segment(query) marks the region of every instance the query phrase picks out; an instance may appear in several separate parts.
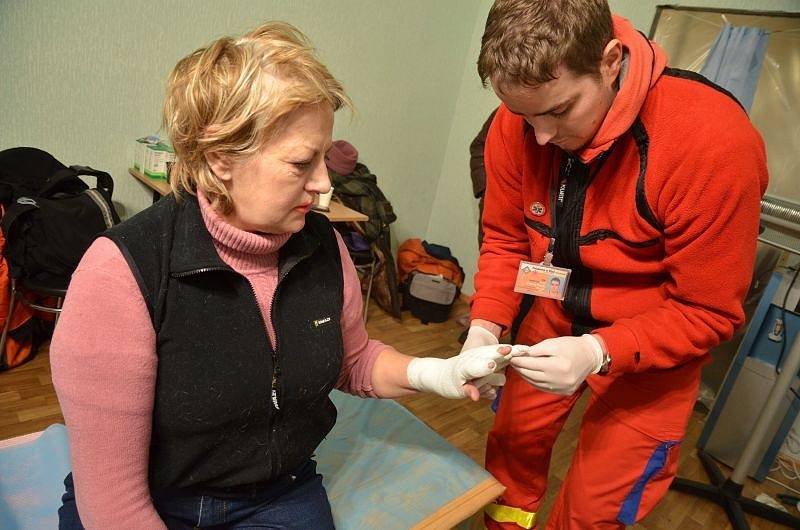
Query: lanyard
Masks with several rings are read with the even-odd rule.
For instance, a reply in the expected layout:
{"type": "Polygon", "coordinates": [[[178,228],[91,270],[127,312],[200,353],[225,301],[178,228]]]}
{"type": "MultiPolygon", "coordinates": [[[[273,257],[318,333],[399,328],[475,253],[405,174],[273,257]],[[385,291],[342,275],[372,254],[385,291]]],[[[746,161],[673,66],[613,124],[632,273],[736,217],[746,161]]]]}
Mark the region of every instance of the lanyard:
{"type": "Polygon", "coordinates": [[[558,209],[563,207],[565,199],[567,180],[571,172],[573,164],[573,159],[570,155],[567,159],[566,166],[563,172],[558,171],[556,180],[558,184],[557,188],[553,184],[552,179],[548,193],[550,197],[551,225],[551,237],[548,245],[548,249],[544,256],[543,265],[547,266],[551,266],[555,248],[555,244],[558,225],[557,215],[558,209]]]}

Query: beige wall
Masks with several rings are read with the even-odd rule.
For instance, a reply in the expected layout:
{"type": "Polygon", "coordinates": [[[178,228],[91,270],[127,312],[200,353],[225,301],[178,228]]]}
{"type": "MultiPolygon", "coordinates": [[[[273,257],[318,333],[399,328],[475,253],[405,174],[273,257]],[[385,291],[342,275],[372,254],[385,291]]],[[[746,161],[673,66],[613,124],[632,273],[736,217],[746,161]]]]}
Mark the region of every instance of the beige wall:
{"type": "Polygon", "coordinates": [[[122,0],[0,1],[0,149],[23,145],[45,148],[66,164],[86,164],[112,172],[116,182],[115,199],[123,204],[130,215],[150,204],[150,194],[126,175],[135,138],[156,132],[160,125],[160,111],[165,78],[178,59],[219,36],[240,33],[267,19],[283,19],[296,25],[310,37],[334,75],[342,81],[358,108],[358,117],[352,124],[347,114],[338,115],[335,136],[354,143],[392,201],[400,219],[393,229],[398,240],[425,234],[462,78],[464,59],[472,34],[479,0],[406,0],[399,2],[364,0],[226,0],[167,0],[159,2],[122,0]]]}
{"type": "MultiPolygon", "coordinates": [[[[21,145],[42,147],[67,164],[87,164],[112,172],[116,181],[115,197],[131,214],[149,205],[150,193],[126,176],[134,138],[158,131],[165,76],[179,58],[221,35],[240,33],[267,19],[282,19],[294,23],[310,36],[327,64],[353,97],[359,112],[356,122],[339,115],[334,137],[349,139],[360,149],[361,157],[379,177],[379,183],[394,205],[399,218],[392,231],[397,242],[414,236],[450,246],[467,273],[465,292],[471,292],[478,251],[476,239],[478,213],[469,182],[468,145],[497,101],[494,95],[480,86],[475,65],[490,0],[406,0],[399,2],[368,0],[229,0],[168,0],[163,2],[115,0],[48,0],[0,1],[0,117],[0,149],[21,145]]],[[[611,0],[611,9],[629,18],[647,34],[658,2],[652,0],[611,0]]],[[[756,9],[799,11],[799,0],[761,0],[756,9]]],[[[694,1],[690,5],[709,7],[754,8],[749,0],[694,1]]]]}

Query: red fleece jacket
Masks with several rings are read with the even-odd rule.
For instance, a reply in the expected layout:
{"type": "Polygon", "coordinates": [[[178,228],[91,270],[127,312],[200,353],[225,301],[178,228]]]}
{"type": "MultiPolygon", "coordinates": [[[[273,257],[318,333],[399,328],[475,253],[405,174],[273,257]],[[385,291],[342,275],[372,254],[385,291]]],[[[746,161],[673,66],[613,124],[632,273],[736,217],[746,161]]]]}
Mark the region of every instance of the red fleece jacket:
{"type": "MultiPolygon", "coordinates": [[[[760,206],[759,202],[768,182],[763,141],[736,100],[692,74],[665,68],[664,52],[633,29],[628,21],[615,16],[615,37],[621,40],[628,57],[628,69],[611,108],[594,139],[577,156],[595,172],[600,153],[607,158],[584,193],[582,220],[574,232],[581,264],[589,271],[584,277],[585,304],[612,357],[612,374],[668,369],[693,361],[701,362],[710,348],[725,340],[743,323],[742,301],[749,286],[755,255],[760,206]]],[[[541,262],[549,243],[545,230],[552,225],[549,205],[539,217],[529,208],[533,203],[550,204],[550,182],[565,154],[552,145],[540,146],[522,118],[501,105],[488,136],[485,151],[487,182],[483,227],[485,234],[470,317],[492,321],[508,329],[516,314],[521,296],[512,290],[520,260],[541,262]]],[[[532,344],[547,338],[572,334],[574,316],[561,302],[538,298],[520,330],[519,341],[532,344]]]]}

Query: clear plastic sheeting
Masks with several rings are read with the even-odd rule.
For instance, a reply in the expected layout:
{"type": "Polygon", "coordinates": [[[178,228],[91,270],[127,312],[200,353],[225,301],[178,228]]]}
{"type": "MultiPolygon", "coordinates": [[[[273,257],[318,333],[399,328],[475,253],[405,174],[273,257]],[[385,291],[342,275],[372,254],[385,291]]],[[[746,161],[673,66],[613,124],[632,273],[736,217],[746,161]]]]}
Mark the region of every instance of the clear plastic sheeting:
{"type": "Polygon", "coordinates": [[[694,8],[664,7],[659,9],[650,37],[664,48],[668,56],[670,66],[699,72],[704,65],[717,35],[726,25],[760,27],[769,33],[767,48],[750,115],[753,122],[761,133],[766,144],[770,178],[768,193],[777,198],[800,203],[800,14],[726,12],[719,10],[706,10],[694,8]]]}

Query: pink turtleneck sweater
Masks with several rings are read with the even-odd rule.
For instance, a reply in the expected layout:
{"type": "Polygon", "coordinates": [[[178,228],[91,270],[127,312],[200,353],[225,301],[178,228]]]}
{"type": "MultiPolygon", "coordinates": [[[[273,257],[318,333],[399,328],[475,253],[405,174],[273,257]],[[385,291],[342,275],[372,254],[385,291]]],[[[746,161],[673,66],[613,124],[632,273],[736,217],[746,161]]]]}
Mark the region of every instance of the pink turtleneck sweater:
{"type": "MultiPolygon", "coordinates": [[[[148,458],[157,363],[155,335],[145,303],[131,271],[116,245],[106,238],[99,238],[88,250],[74,274],[50,348],[53,381],[69,431],[73,476],[80,517],[86,529],[166,529],[153,506],[148,485],[148,458]]],[[[273,345],[276,338],[270,315],[271,301],[277,285],[277,251],[291,235],[261,235],[242,231],[225,222],[200,194],[199,199],[203,218],[222,260],[247,278],[253,287],[273,345]]],[[[378,355],[387,346],[369,338],[362,320],[362,298],[357,274],[344,244],[337,232],[344,282],[344,301],[341,323],[345,354],[337,388],[363,397],[374,396],[371,383],[372,368],[378,355]]]]}

